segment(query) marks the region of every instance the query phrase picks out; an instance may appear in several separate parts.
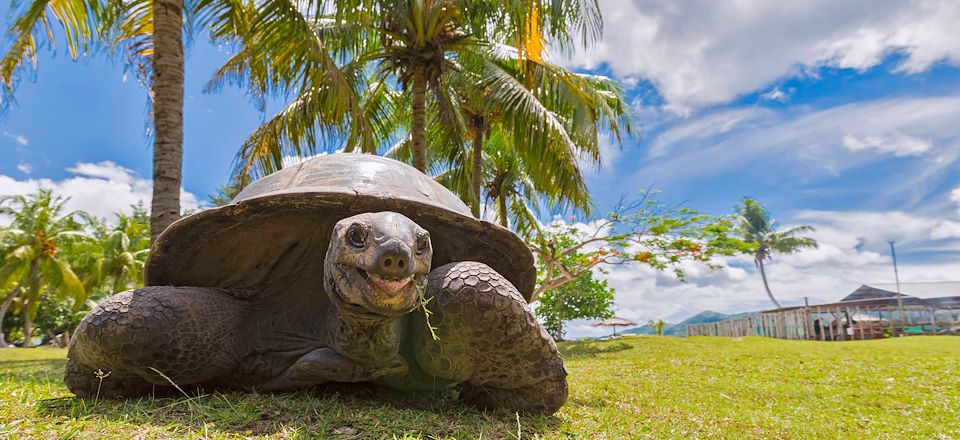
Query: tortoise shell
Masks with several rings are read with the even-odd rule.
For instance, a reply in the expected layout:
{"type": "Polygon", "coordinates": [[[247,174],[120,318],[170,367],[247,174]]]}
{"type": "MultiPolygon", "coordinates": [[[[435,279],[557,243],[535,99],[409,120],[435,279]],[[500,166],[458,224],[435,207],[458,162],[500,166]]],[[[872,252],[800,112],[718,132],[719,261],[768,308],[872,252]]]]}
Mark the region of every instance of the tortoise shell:
{"type": "Polygon", "coordinates": [[[430,232],[433,249],[433,268],[455,261],[477,261],[487,264],[510,281],[528,301],[534,289],[536,271],[532,254],[522,240],[508,229],[473,217],[468,207],[453,193],[413,167],[391,159],[367,154],[339,153],[320,156],[269,175],[247,186],[230,204],[189,215],[172,224],[155,240],[145,269],[146,286],[163,285],[225,288],[242,295],[259,296],[275,294],[295,286],[322,285],[323,260],[334,225],[341,219],[364,212],[394,211],[406,216],[430,232]]]}

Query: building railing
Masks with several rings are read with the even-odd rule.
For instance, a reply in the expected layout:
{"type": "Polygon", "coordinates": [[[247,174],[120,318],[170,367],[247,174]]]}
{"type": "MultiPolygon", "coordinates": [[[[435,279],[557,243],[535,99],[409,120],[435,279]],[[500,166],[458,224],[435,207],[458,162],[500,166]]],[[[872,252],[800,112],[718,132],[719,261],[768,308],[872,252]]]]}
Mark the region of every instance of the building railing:
{"type": "Polygon", "coordinates": [[[704,324],[691,324],[687,326],[687,336],[725,336],[729,337],[762,336],[782,339],[835,341],[875,339],[905,335],[960,335],[960,297],[930,299],[902,298],[902,307],[894,299],[866,300],[811,306],[784,308],[765,311],[743,318],[704,324]]]}

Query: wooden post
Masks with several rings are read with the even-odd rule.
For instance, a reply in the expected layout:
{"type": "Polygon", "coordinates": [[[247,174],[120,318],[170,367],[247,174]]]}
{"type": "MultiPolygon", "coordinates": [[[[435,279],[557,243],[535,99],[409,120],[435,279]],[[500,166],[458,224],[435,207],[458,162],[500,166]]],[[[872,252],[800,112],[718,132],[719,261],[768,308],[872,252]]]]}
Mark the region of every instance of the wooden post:
{"type": "Polygon", "coordinates": [[[830,331],[833,332],[833,341],[843,341],[843,325],[841,325],[840,321],[837,317],[837,313],[834,309],[830,309],[830,316],[832,319],[830,327],[830,331]],[[837,325],[832,325],[835,321],[837,325]]]}
{"type": "Polygon", "coordinates": [[[936,335],[938,334],[937,330],[937,326],[935,314],[935,309],[931,307],[928,307],[928,313],[930,314],[931,328],[931,334],[936,335]]]}
{"type": "Polygon", "coordinates": [[[849,339],[849,336],[847,332],[847,328],[850,324],[847,319],[848,314],[846,308],[842,307],[838,307],[838,313],[840,325],[840,329],[842,340],[845,341],[849,339]]]}
{"type": "Polygon", "coordinates": [[[958,331],[954,329],[955,325],[955,321],[952,308],[949,308],[948,310],[947,308],[949,321],[950,328],[950,332],[956,333],[960,333],[960,331],[958,331]]]}
{"type": "MultiPolygon", "coordinates": [[[[857,326],[860,330],[860,341],[864,340],[863,333],[863,319],[862,316],[858,322],[857,320],[857,326]]],[[[853,317],[854,316],[856,316],[860,314],[860,307],[854,307],[853,317]]]]}

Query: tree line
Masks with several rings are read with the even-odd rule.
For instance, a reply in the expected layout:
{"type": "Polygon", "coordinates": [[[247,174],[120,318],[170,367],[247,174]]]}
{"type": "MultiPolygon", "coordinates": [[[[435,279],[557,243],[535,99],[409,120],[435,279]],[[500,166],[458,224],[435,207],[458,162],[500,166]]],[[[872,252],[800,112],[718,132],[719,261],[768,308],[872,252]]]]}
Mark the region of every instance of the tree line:
{"type": "Polygon", "coordinates": [[[109,221],[96,218],[82,211],[65,212],[64,205],[67,200],[44,189],[30,195],[0,196],[0,214],[12,217],[10,224],[0,229],[0,347],[6,346],[12,329],[25,346],[31,346],[37,323],[45,340],[61,333],[68,335],[98,298],[143,284],[143,270],[149,249],[149,214],[142,206],[133,206],[131,214],[118,213],[109,221]],[[14,319],[5,319],[12,310],[14,319]]]}

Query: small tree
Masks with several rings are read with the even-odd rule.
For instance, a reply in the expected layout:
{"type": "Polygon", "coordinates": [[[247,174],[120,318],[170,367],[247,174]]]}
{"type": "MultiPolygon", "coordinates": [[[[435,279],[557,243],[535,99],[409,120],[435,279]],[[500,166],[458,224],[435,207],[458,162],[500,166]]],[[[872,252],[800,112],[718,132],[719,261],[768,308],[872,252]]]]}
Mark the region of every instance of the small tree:
{"type": "Polygon", "coordinates": [[[804,248],[809,247],[817,248],[818,244],[814,239],[807,237],[798,237],[797,233],[814,231],[814,227],[803,225],[793,227],[783,231],[778,231],[777,221],[771,219],[769,213],[764,206],[754,199],[745,197],[736,208],[738,219],[737,231],[744,245],[739,248],[740,252],[753,256],[755,264],[760,270],[765,290],[769,298],[778,309],[782,306],[773,296],[766,276],[764,262],[772,260],[772,253],[790,254],[798,252],[804,248]]]}
{"type": "Polygon", "coordinates": [[[613,316],[614,290],[608,286],[606,280],[599,280],[595,278],[593,272],[588,272],[574,281],[547,292],[540,297],[535,312],[542,321],[545,327],[557,341],[562,340],[564,335],[564,322],[576,319],[605,319],[613,316]]]}
{"type": "Polygon", "coordinates": [[[532,295],[534,299],[590,273],[594,268],[612,265],[641,264],[660,270],[672,270],[679,279],[684,280],[684,274],[680,266],[683,262],[692,261],[705,264],[711,268],[719,267],[710,260],[717,254],[728,255],[741,250],[743,243],[727,236],[733,230],[730,220],[702,215],[689,208],[672,208],[653,200],[654,192],[647,190],[637,200],[629,203],[623,201],[604,219],[592,225],[593,232],[584,231],[572,224],[556,222],[547,227],[536,230],[527,242],[541,268],[538,286],[532,295]]]}
{"type": "Polygon", "coordinates": [[[665,321],[663,319],[653,320],[652,319],[648,321],[648,325],[652,327],[655,331],[658,336],[663,336],[663,329],[665,325],[665,321]]]}

